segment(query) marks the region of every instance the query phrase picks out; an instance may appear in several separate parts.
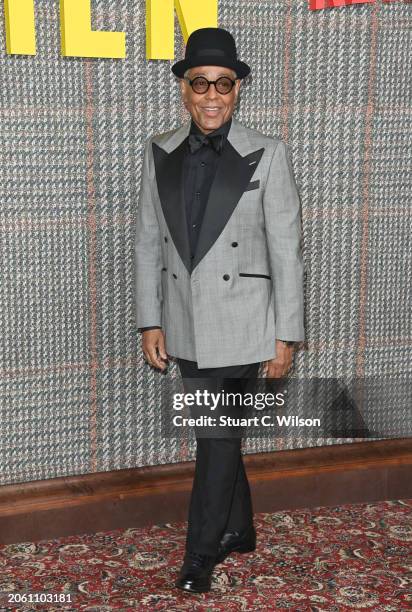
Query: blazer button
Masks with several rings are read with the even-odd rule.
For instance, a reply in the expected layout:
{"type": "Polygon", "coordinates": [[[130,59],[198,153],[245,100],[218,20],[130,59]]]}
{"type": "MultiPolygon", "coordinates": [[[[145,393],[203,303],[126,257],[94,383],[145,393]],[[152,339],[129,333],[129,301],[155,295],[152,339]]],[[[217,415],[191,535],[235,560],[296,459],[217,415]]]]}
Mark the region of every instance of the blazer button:
{"type": "Polygon", "coordinates": [[[232,242],[231,245],[233,247],[237,247],[238,245],[238,243],[236,242],[232,242]]]}
{"type": "Polygon", "coordinates": [[[164,240],[167,244],[168,240],[167,235],[166,237],[165,235],[164,240]]]}
{"type": "Polygon", "coordinates": [[[162,270],[163,271],[167,271],[167,268],[163,267],[162,270]]]}
{"type": "Polygon", "coordinates": [[[177,279],[177,275],[174,273],[173,272],[173,276],[176,280],[177,279]]]}
{"type": "Polygon", "coordinates": [[[229,274],[224,274],[223,277],[224,280],[226,281],[230,279],[230,278],[229,274]]]}

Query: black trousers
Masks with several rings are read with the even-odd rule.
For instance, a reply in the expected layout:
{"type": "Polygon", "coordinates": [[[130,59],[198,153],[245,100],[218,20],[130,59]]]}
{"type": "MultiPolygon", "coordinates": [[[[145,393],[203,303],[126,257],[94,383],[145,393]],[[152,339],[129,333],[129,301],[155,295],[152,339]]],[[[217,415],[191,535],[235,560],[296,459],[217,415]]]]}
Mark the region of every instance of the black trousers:
{"type": "MultiPolygon", "coordinates": [[[[223,428],[216,432],[215,437],[204,437],[204,432],[195,431],[197,445],[195,471],[188,516],[188,527],[186,541],[186,550],[192,550],[202,554],[216,555],[223,532],[232,530],[243,531],[253,522],[253,512],[250,489],[241,454],[241,436],[238,429],[223,428]]],[[[229,389],[242,394],[253,389],[259,369],[259,363],[218,368],[199,369],[196,362],[184,360],[178,357],[177,362],[182,376],[185,393],[193,393],[197,390],[207,390],[214,393],[229,389]]],[[[213,414],[234,414],[233,410],[220,406],[213,414]]],[[[234,410],[238,416],[242,416],[243,411],[241,405],[234,410]]]]}

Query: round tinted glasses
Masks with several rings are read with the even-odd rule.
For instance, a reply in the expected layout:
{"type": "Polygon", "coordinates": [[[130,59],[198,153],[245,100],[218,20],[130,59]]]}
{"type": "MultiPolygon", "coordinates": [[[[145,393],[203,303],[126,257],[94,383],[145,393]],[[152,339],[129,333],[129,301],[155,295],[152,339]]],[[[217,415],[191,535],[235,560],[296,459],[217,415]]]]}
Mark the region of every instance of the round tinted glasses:
{"type": "Polygon", "coordinates": [[[212,83],[215,87],[217,92],[224,95],[229,93],[233,88],[235,84],[237,79],[233,81],[230,77],[223,76],[219,78],[215,81],[210,81],[202,76],[198,76],[200,77],[196,77],[192,80],[186,77],[184,77],[189,83],[195,93],[202,94],[207,92],[212,83]]]}

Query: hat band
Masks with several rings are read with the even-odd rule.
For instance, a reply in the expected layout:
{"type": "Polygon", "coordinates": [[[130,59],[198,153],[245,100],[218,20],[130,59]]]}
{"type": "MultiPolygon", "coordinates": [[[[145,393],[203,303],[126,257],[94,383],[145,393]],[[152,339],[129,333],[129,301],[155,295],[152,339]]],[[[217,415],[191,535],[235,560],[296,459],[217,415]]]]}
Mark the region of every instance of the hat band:
{"type": "Polygon", "coordinates": [[[189,54],[188,57],[205,56],[222,56],[220,57],[226,56],[226,53],[220,49],[199,49],[193,54],[189,54]]]}

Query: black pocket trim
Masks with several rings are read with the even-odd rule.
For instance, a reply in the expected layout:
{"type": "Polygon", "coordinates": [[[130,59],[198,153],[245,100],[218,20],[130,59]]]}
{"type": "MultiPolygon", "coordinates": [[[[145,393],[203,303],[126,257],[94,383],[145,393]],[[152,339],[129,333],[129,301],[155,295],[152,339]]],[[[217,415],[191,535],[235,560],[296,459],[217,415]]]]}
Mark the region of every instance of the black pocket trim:
{"type": "Polygon", "coordinates": [[[245,191],[253,190],[259,188],[260,184],[260,180],[259,179],[254,181],[249,182],[249,183],[245,189],[245,191]]]}
{"type": "Polygon", "coordinates": [[[243,273],[239,273],[239,276],[244,277],[255,277],[262,278],[271,279],[271,276],[263,274],[257,274],[243,273]]]}

